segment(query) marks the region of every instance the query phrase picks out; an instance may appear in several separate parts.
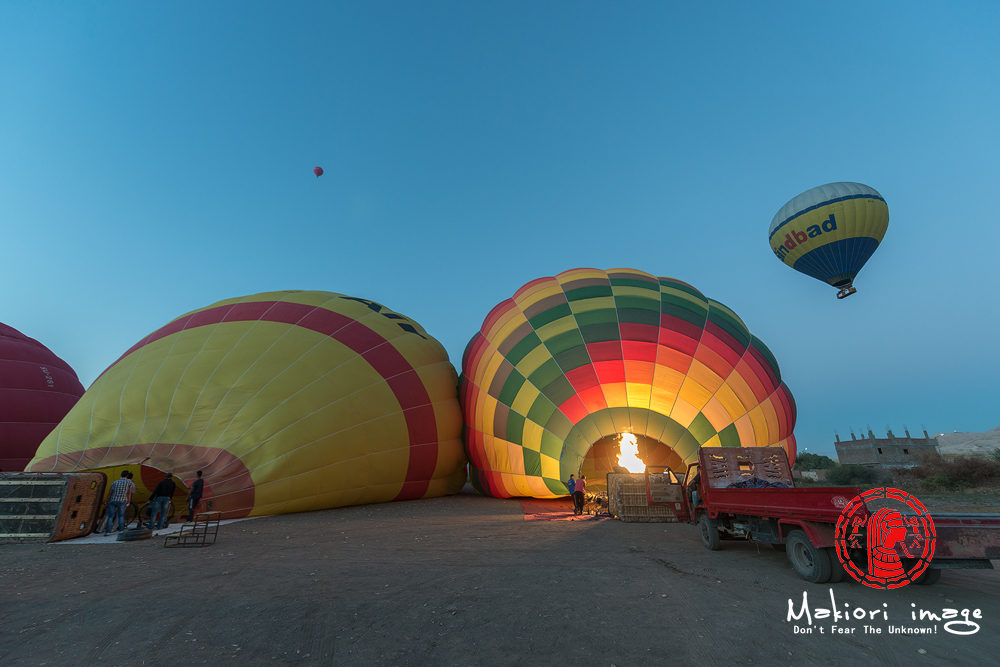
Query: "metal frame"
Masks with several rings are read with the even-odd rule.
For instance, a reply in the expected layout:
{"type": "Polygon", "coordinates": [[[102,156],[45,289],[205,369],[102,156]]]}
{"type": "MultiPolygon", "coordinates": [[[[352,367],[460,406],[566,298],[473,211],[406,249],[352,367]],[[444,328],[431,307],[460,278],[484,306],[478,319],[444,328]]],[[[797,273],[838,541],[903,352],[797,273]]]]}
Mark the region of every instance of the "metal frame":
{"type": "Polygon", "coordinates": [[[164,544],[165,548],[182,547],[201,547],[213,545],[216,541],[221,517],[221,511],[210,511],[196,514],[193,522],[183,524],[180,533],[166,536],[164,544]]]}

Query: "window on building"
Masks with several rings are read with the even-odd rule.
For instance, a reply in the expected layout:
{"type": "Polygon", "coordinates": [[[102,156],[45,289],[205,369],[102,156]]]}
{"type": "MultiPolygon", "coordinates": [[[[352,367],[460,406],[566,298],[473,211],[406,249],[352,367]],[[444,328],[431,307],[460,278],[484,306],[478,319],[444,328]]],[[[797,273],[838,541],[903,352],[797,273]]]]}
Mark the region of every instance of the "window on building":
{"type": "Polygon", "coordinates": [[[903,451],[904,454],[909,454],[909,453],[908,449],[904,448],[903,451]]]}
{"type": "Polygon", "coordinates": [[[881,454],[883,453],[882,448],[877,448],[878,453],[881,454]]]}

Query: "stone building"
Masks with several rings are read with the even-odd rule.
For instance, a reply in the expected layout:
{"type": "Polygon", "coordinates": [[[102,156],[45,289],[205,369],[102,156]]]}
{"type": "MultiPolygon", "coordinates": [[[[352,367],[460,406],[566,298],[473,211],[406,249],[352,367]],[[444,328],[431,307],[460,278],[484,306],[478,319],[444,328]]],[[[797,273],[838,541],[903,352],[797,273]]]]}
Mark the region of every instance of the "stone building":
{"type": "Polygon", "coordinates": [[[876,437],[869,427],[867,437],[857,438],[852,431],[850,441],[842,441],[837,434],[835,445],[840,465],[864,465],[884,467],[912,467],[920,464],[920,453],[938,454],[938,444],[936,439],[929,436],[925,429],[923,438],[913,438],[905,428],[906,438],[894,436],[891,430],[887,429],[887,437],[882,439],[876,437]]]}

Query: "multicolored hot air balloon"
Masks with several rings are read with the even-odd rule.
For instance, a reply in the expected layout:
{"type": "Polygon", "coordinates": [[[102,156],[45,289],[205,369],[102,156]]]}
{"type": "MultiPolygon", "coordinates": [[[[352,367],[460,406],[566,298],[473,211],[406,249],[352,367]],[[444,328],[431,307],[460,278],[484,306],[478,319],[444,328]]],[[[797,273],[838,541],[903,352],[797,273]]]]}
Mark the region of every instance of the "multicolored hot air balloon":
{"type": "Polygon", "coordinates": [[[768,235],[771,248],[779,260],[794,269],[839,289],[837,297],[842,299],[856,292],[852,282],[880,244],[887,230],[889,218],[888,207],[883,197],[874,189],[866,185],[850,182],[838,182],[817,187],[800,194],[784,205],[773,218],[768,235]]]}
{"type": "Polygon", "coordinates": [[[6,472],[15,472],[24,470],[40,444],[85,392],[73,368],[39,342],[0,322],[0,469],[6,472]]]}
{"type": "Polygon", "coordinates": [[[324,171],[321,167],[318,166],[314,167],[313,172],[317,178],[323,175],[324,171]]]}
{"type": "Polygon", "coordinates": [[[441,496],[459,491],[466,478],[456,374],[443,347],[412,320],[372,301],[326,292],[288,290],[226,300],[181,316],[138,342],[97,379],[57,428],[44,440],[30,466],[31,472],[103,470],[140,465],[171,472],[187,485],[203,469],[207,506],[229,518],[313,510],[350,505],[441,496]]]}
{"type": "Polygon", "coordinates": [[[600,488],[615,462],[610,454],[624,434],[634,434],[642,461],[684,472],[702,446],[784,447],[791,461],[795,459],[795,405],[771,353],[747,328],[733,311],[677,279],[654,276],[634,269],[576,269],[528,283],[492,310],[465,350],[460,398],[466,422],[465,440],[472,484],[482,493],[496,497],[566,495],[565,479],[582,470],[600,488]]]}

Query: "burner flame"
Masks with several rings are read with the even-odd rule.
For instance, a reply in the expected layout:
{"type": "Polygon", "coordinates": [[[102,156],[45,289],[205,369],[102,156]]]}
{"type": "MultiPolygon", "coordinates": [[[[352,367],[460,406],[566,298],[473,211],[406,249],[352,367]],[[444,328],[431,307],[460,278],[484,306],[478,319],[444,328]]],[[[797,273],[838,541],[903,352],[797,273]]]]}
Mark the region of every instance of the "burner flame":
{"type": "Polygon", "coordinates": [[[623,467],[632,473],[640,473],[645,472],[645,463],[638,456],[638,445],[636,437],[630,433],[621,434],[620,453],[618,457],[618,465],[623,467]]]}

